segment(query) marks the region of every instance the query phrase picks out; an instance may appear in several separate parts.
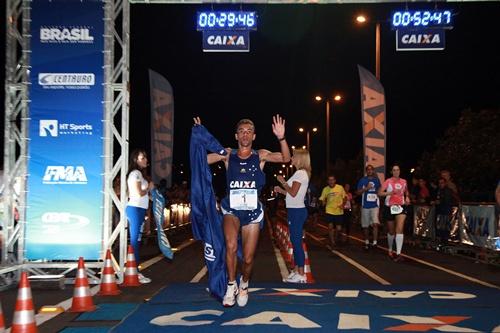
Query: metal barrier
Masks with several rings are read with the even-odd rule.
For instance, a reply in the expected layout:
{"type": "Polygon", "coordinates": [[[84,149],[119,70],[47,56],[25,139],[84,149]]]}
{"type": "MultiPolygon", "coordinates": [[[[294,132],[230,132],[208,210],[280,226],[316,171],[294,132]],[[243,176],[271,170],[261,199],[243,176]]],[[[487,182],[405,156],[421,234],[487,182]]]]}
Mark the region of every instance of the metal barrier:
{"type": "Polygon", "coordinates": [[[413,205],[413,235],[434,241],[439,239],[453,242],[464,245],[469,245],[492,250],[500,251],[499,224],[497,215],[495,217],[495,206],[491,204],[469,203],[465,203],[458,207],[453,207],[451,214],[446,217],[441,216],[436,216],[435,210],[435,206],[425,205],[413,205]]]}

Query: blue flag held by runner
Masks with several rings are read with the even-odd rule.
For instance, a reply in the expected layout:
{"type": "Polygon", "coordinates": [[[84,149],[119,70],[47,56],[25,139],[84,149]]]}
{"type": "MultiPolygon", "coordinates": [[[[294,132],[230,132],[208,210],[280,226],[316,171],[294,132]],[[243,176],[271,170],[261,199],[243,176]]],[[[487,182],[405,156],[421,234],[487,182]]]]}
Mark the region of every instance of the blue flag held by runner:
{"type": "Polygon", "coordinates": [[[158,240],[159,247],[163,255],[169,259],[173,259],[173,252],[171,246],[165,233],[163,229],[164,213],[165,203],[165,199],[161,193],[156,188],[151,191],[153,199],[153,211],[154,219],[156,224],[158,240]]]}
{"type": "Polygon", "coordinates": [[[227,285],[227,272],[225,260],[225,245],[222,224],[222,214],[216,209],[216,200],[212,185],[212,175],[207,160],[207,151],[214,152],[224,156],[227,152],[220,144],[207,130],[203,125],[197,125],[192,128],[190,147],[191,183],[191,217],[193,234],[195,239],[204,241],[204,256],[206,265],[208,270],[209,284],[209,289],[212,294],[221,300],[225,293],[227,285]]]}

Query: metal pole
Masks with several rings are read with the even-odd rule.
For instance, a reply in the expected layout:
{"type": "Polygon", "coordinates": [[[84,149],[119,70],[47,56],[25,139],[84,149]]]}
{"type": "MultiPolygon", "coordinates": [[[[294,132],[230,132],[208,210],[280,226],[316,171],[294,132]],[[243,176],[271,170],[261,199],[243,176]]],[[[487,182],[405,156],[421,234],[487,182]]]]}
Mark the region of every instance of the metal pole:
{"type": "Polygon", "coordinates": [[[306,139],[307,143],[307,150],[310,151],[310,132],[308,129],[307,134],[307,141],[306,139]]]}
{"type": "Polygon", "coordinates": [[[380,80],[380,23],[377,22],[376,25],[376,36],[375,40],[376,44],[376,76],[377,80],[380,80]]]}
{"type": "Polygon", "coordinates": [[[327,176],[329,175],[329,171],[330,153],[330,102],[328,97],[326,100],[326,168],[325,168],[327,176]]]}

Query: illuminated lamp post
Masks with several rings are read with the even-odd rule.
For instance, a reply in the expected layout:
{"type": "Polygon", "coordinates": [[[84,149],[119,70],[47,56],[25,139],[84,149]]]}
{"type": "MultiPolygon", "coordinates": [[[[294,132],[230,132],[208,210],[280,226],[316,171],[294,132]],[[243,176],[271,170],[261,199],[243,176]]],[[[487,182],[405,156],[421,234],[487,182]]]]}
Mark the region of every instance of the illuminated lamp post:
{"type": "MultiPolygon", "coordinates": [[[[334,102],[339,102],[342,100],[342,96],[338,94],[337,94],[333,96],[333,100],[331,101],[330,102],[330,97],[325,97],[326,103],[326,166],[325,171],[326,169],[326,174],[329,175],[330,155],[330,118],[331,106],[332,108],[334,102]]],[[[315,100],[320,103],[323,99],[323,97],[318,95],[319,96],[315,96],[315,100]]]]}

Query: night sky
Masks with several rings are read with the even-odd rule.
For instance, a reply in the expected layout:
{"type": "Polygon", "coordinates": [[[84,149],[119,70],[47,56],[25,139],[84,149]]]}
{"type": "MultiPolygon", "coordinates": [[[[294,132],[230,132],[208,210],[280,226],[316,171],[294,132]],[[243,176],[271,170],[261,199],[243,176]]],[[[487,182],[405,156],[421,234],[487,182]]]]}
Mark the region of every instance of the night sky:
{"type": "MultiPolygon", "coordinates": [[[[254,147],[276,150],[280,147],[271,132],[272,115],[279,112],[286,120],[289,145],[305,145],[306,135],[298,132],[299,126],[318,127],[320,131],[311,138],[313,168],[323,168],[325,151],[325,105],[314,101],[314,95],[340,93],[344,101],[335,105],[332,113],[331,138],[331,158],[354,159],[360,152],[362,141],[358,63],[374,73],[375,69],[375,21],[381,21],[381,81],[385,88],[387,104],[387,159],[389,163],[397,160],[407,167],[414,166],[423,151],[432,149],[447,127],[456,123],[462,109],[500,108],[500,56],[496,50],[500,44],[498,21],[500,14],[500,2],[480,3],[410,3],[407,9],[451,9],[454,14],[454,28],[446,32],[446,49],[442,51],[400,52],[395,51],[395,31],[391,29],[389,20],[392,11],[405,9],[405,4],[307,5],[230,5],[226,4],[202,5],[131,5],[131,108],[130,147],[149,147],[149,96],[147,70],[152,69],[167,77],[174,89],[175,117],[174,164],[187,163],[189,136],[193,116],[200,116],[208,129],[226,146],[235,146],[233,126],[241,118],[252,118],[256,124],[257,138],[254,147]],[[201,32],[196,31],[196,11],[209,10],[252,10],[258,13],[258,30],[250,33],[250,53],[202,53],[201,32]],[[364,13],[373,20],[362,26],[353,22],[357,13],[364,13]]],[[[2,25],[0,62],[4,63],[4,25],[2,25]]],[[[5,17],[3,3],[1,17],[5,17]]]]}

